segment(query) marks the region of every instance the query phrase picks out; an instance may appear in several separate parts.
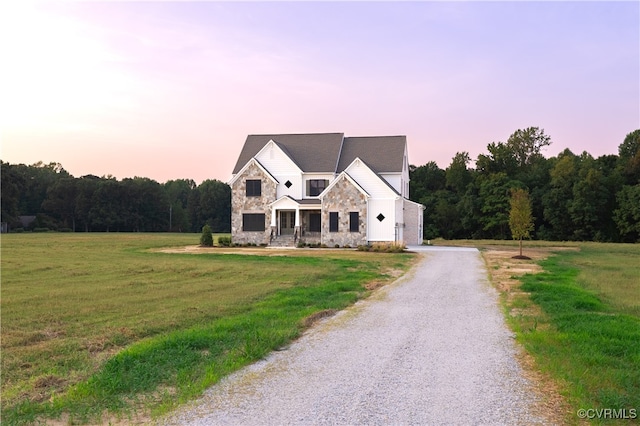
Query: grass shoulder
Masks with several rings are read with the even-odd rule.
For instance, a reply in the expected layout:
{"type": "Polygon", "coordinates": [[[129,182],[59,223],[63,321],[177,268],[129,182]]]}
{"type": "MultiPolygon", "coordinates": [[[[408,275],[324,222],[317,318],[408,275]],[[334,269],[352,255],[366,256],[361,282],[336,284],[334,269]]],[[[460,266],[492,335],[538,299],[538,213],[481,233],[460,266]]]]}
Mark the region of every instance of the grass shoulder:
{"type": "Polygon", "coordinates": [[[640,371],[637,367],[640,360],[640,317],[638,313],[640,278],[637,266],[640,261],[640,248],[636,245],[601,244],[566,244],[558,247],[540,242],[529,250],[535,260],[531,262],[513,260],[506,254],[512,251],[511,247],[498,248],[495,244],[484,246],[483,251],[492,280],[500,292],[508,323],[525,349],[524,363],[542,388],[547,408],[559,414],[558,422],[566,424],[581,424],[577,410],[610,410],[608,417],[594,415],[593,423],[628,424],[628,417],[640,414],[640,371]],[[623,415],[626,419],[615,419],[623,415]],[[502,249],[502,256],[496,255],[502,249]]]}

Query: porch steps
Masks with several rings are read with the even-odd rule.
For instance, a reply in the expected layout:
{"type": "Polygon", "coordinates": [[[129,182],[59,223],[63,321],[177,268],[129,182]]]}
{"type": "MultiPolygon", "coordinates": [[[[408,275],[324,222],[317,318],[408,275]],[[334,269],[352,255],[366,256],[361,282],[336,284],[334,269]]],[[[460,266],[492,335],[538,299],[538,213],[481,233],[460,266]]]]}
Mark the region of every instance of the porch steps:
{"type": "Polygon", "coordinates": [[[269,245],[271,247],[295,247],[295,239],[293,234],[289,235],[281,235],[274,237],[271,241],[269,245]]]}

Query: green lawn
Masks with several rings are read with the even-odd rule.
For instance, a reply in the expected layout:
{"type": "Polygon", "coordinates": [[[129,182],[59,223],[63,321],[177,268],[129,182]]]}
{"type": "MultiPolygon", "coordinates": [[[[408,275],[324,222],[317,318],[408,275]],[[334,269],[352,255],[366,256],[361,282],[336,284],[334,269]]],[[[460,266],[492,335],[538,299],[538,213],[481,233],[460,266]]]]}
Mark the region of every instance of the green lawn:
{"type": "Polygon", "coordinates": [[[2,335],[2,419],[6,424],[31,421],[40,416],[57,416],[65,412],[82,421],[102,415],[125,415],[134,409],[161,412],[198,394],[225,374],[260,358],[299,335],[307,318],[320,311],[344,308],[366,294],[363,284],[375,280],[391,281],[390,270],[407,270],[412,258],[409,254],[364,253],[346,250],[293,252],[288,256],[255,255],[206,253],[198,255],[160,253],[151,249],[195,245],[199,240],[198,234],[9,234],[2,237],[1,331],[2,335]]]}

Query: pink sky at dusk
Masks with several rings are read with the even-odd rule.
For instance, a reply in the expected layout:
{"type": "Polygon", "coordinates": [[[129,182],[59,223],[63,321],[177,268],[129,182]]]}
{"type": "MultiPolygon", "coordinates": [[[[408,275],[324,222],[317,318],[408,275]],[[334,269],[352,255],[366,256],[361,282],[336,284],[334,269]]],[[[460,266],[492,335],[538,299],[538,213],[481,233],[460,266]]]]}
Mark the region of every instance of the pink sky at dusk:
{"type": "Polygon", "coordinates": [[[625,135],[640,127],[640,3],[635,2],[239,2],[4,2],[0,11],[1,75],[1,160],[11,163],[60,162],[73,176],[110,174],[120,179],[137,175],[162,182],[178,178],[227,180],[247,134],[341,132],[348,136],[407,135],[411,163],[419,166],[434,160],[444,169],[457,152],[467,151],[474,160],[491,142],[505,141],[516,129],[537,126],[553,139],[545,154],[551,157],[566,148],[595,155],[615,154],[625,135]]]}

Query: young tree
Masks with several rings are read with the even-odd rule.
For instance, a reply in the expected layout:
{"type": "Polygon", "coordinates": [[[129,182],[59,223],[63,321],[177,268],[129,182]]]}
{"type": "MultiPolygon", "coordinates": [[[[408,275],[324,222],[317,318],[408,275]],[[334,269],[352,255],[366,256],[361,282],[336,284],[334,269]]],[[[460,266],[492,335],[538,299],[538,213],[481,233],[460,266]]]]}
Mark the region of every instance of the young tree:
{"type": "Polygon", "coordinates": [[[523,189],[512,189],[511,193],[510,204],[509,224],[513,239],[518,239],[519,243],[520,257],[522,257],[522,238],[529,238],[530,232],[534,229],[531,203],[528,191],[523,189]]]}

